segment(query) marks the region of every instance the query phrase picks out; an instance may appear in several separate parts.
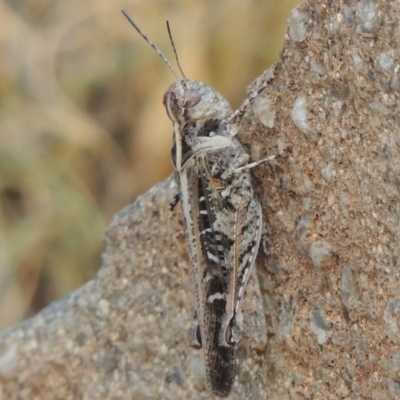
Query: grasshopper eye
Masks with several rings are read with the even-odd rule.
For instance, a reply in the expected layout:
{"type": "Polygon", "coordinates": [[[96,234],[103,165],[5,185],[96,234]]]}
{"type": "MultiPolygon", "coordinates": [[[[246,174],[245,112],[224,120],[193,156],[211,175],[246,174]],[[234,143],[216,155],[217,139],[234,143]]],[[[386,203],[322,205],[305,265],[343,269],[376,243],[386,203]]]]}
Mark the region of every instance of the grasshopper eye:
{"type": "Polygon", "coordinates": [[[184,108],[190,108],[194,106],[200,102],[201,98],[200,94],[196,90],[190,89],[185,89],[184,92],[183,96],[181,98],[177,98],[177,103],[179,107],[184,108]]]}

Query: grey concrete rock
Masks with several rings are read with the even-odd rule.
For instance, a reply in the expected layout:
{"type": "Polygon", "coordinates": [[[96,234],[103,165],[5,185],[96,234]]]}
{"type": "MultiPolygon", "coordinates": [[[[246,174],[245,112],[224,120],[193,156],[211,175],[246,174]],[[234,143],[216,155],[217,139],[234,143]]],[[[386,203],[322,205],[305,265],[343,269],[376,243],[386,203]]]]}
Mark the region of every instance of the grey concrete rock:
{"type": "MultiPolygon", "coordinates": [[[[256,98],[243,116],[241,137],[253,158],[260,158],[288,147],[292,150],[272,164],[258,166],[253,172],[253,184],[264,211],[265,231],[257,264],[268,327],[268,346],[263,350],[254,351],[242,342],[238,348],[237,377],[231,399],[400,399],[399,371],[400,315],[400,156],[399,100],[398,81],[400,57],[400,5],[399,1],[371,0],[336,2],[316,0],[297,8],[288,23],[287,39],[278,62],[255,81],[248,89],[256,98]]],[[[188,346],[186,334],[194,312],[194,290],[179,205],[171,212],[169,204],[178,190],[171,178],[159,184],[117,214],[106,232],[102,267],[95,279],[67,297],[52,304],[36,316],[2,333],[0,337],[0,399],[210,399],[205,386],[201,354],[188,346]]]]}

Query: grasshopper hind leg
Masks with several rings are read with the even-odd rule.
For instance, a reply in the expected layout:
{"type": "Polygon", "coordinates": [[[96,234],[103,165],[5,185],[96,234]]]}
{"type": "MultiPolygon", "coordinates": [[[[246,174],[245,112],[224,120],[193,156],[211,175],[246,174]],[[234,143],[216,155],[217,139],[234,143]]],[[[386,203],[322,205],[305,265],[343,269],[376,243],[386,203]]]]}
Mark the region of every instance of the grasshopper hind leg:
{"type": "Polygon", "coordinates": [[[243,309],[242,311],[244,315],[243,322],[243,335],[245,340],[249,342],[250,347],[257,350],[263,350],[267,344],[267,335],[266,322],[263,304],[263,301],[260,289],[256,268],[253,268],[251,272],[247,284],[243,304],[243,309]]]}

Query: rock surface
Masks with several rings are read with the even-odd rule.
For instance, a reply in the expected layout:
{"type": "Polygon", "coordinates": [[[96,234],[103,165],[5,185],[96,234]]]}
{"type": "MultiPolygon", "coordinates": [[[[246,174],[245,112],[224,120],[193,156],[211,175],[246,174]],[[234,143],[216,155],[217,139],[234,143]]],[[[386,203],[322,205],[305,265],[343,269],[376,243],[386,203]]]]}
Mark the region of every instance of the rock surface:
{"type": "MultiPolygon", "coordinates": [[[[279,61],[249,87],[250,104],[242,119],[241,138],[254,159],[290,148],[288,156],[254,169],[253,182],[258,198],[263,206],[265,224],[258,266],[268,328],[268,344],[264,351],[254,351],[242,344],[238,348],[237,376],[231,399],[342,399],[400,399],[400,228],[400,131],[399,126],[400,2],[380,0],[353,0],[334,2],[318,0],[308,2],[294,10],[288,24],[287,39],[279,61]]],[[[2,333],[0,345],[0,399],[210,399],[205,386],[201,354],[188,346],[186,332],[193,315],[195,298],[179,205],[171,212],[169,205],[178,190],[171,178],[159,184],[116,215],[106,232],[103,264],[96,279],[67,297],[52,304],[36,316],[2,333]]]]}

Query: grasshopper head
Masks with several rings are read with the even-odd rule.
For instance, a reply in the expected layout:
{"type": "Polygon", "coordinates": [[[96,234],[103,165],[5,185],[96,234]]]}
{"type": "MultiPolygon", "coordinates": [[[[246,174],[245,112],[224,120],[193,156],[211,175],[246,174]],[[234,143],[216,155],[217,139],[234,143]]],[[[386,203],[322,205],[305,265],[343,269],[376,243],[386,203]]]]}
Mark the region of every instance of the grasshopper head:
{"type": "Polygon", "coordinates": [[[211,119],[226,119],[232,112],[230,105],[221,94],[210,87],[201,82],[185,79],[174,82],[165,93],[163,101],[169,117],[173,122],[197,121],[211,119]]]}

